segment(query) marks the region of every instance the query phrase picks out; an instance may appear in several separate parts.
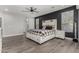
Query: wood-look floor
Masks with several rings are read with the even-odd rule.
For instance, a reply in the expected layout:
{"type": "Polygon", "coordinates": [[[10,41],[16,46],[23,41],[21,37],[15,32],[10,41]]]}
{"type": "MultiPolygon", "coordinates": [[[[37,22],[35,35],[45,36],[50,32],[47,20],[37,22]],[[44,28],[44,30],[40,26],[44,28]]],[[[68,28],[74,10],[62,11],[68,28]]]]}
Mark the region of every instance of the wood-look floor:
{"type": "Polygon", "coordinates": [[[48,41],[43,44],[40,45],[36,43],[35,42],[25,38],[24,36],[17,36],[13,37],[3,38],[2,43],[2,53],[78,53],[79,51],[79,43],[75,43],[70,40],[66,40],[65,38],[65,40],[57,39],[53,39],[48,41]]]}

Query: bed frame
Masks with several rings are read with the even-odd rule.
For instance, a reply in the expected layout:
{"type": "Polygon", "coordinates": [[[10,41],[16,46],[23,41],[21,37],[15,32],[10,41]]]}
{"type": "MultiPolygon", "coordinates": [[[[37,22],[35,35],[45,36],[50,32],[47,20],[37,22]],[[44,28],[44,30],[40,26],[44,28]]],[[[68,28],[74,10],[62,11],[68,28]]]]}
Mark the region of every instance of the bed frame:
{"type": "Polygon", "coordinates": [[[26,38],[28,38],[40,44],[44,43],[45,42],[54,38],[60,38],[65,39],[65,35],[64,31],[57,30],[56,32],[55,30],[55,33],[51,35],[43,36],[42,36],[31,34],[28,32],[26,34],[26,38]]]}

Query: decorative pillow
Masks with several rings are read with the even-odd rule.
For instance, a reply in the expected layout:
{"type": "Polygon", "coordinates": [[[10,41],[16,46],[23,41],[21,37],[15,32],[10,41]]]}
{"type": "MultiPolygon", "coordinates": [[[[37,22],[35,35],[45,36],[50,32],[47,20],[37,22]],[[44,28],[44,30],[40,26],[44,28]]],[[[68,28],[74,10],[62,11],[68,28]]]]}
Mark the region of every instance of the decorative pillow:
{"type": "Polygon", "coordinates": [[[52,30],[52,26],[46,26],[46,28],[44,29],[51,30],[52,30]]]}

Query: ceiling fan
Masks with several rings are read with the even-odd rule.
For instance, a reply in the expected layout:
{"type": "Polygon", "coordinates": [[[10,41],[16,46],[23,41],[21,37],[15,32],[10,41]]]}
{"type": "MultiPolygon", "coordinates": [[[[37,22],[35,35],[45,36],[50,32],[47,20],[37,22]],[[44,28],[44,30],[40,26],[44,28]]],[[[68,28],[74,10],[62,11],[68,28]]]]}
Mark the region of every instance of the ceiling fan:
{"type": "Polygon", "coordinates": [[[26,9],[21,12],[28,12],[35,13],[33,12],[37,13],[40,11],[37,11],[37,8],[31,7],[29,8],[24,8],[26,9]]]}

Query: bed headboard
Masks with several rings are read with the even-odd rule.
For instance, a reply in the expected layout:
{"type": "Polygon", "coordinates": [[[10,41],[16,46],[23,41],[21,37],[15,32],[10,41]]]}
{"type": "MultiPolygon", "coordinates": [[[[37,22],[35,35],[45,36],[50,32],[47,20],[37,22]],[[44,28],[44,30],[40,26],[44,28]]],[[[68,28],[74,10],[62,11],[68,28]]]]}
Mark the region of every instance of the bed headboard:
{"type": "Polygon", "coordinates": [[[57,29],[57,19],[53,19],[51,20],[47,20],[43,22],[42,23],[42,29],[49,29],[47,30],[57,29]]]}

